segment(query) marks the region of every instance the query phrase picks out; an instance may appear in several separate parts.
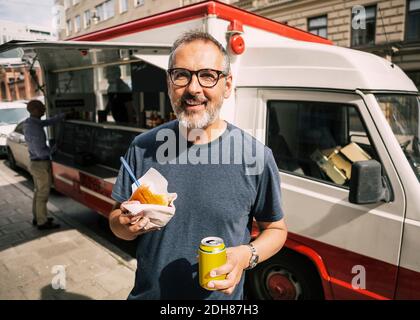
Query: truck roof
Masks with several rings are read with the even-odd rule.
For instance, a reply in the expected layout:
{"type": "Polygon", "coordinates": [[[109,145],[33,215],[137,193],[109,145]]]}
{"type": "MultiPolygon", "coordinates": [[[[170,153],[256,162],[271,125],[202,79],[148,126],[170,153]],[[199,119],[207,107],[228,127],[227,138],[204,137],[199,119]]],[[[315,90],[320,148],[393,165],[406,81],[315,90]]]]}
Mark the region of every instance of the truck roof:
{"type": "Polygon", "coordinates": [[[227,4],[217,1],[204,1],[199,3],[186,6],[128,22],[68,39],[69,40],[94,41],[102,41],[130,34],[147,30],[175,24],[186,21],[209,16],[232,22],[236,21],[241,24],[274,33],[289,38],[297,40],[304,41],[332,44],[332,41],[297,28],[292,27],[287,25],[227,4]]]}
{"type": "Polygon", "coordinates": [[[298,41],[279,41],[270,45],[264,45],[247,48],[241,59],[238,70],[236,86],[296,87],[322,88],[352,90],[384,90],[417,92],[418,91],[412,80],[396,65],[391,62],[376,55],[356,50],[341,47],[298,41]]]}

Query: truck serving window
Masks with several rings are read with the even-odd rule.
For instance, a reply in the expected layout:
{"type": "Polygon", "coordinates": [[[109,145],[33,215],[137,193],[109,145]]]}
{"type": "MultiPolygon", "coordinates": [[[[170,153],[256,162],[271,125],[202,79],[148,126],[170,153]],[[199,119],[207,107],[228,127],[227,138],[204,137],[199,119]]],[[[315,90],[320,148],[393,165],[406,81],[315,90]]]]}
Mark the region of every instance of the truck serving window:
{"type": "Polygon", "coordinates": [[[172,110],[166,90],[166,74],[164,70],[139,60],[131,63],[111,64],[95,66],[94,68],[87,68],[79,70],[68,70],[49,73],[49,89],[54,107],[57,108],[57,112],[71,112],[71,117],[67,119],[99,123],[114,124],[120,126],[149,129],[173,119],[172,110]]]}
{"type": "Polygon", "coordinates": [[[272,150],[279,169],[286,172],[311,178],[341,186],[348,187],[351,175],[351,166],[353,162],[358,161],[372,159],[378,160],[376,154],[360,116],[355,106],[333,103],[305,101],[268,101],[267,134],[266,138],[267,144],[272,150]]]}

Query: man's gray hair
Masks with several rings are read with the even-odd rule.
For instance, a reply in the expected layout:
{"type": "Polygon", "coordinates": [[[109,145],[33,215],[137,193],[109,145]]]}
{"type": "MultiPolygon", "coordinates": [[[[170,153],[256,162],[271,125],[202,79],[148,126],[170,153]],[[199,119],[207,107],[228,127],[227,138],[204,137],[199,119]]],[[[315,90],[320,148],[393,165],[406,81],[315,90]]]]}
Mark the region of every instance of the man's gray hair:
{"type": "Polygon", "coordinates": [[[173,62],[174,54],[177,48],[183,44],[190,43],[194,41],[200,40],[204,42],[211,42],[216,45],[219,50],[222,54],[224,58],[223,72],[226,74],[230,74],[230,59],[228,54],[226,50],[219,41],[218,41],[211,35],[209,33],[197,30],[192,30],[194,31],[189,31],[181,35],[174,43],[170,51],[168,67],[169,69],[173,67],[173,62]]]}

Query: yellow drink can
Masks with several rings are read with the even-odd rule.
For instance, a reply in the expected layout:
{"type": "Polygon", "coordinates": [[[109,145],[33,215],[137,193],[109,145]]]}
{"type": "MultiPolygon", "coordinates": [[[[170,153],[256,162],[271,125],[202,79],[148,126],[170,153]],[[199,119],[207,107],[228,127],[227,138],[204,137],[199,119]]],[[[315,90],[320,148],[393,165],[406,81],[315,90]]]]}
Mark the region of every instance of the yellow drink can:
{"type": "Polygon", "coordinates": [[[226,251],[225,245],[223,239],[216,237],[207,237],[202,239],[198,250],[199,258],[199,282],[202,287],[208,290],[216,290],[207,287],[208,282],[212,280],[224,280],[226,277],[226,275],[221,275],[214,278],[210,277],[210,271],[221,266],[225,264],[227,260],[226,251]]]}

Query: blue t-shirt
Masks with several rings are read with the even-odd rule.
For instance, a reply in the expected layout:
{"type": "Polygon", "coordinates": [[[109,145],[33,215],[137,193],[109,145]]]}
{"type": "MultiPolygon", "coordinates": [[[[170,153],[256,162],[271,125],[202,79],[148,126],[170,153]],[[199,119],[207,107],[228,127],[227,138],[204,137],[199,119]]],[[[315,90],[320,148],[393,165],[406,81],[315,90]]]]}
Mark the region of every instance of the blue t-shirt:
{"type": "MultiPolygon", "coordinates": [[[[206,290],[199,286],[198,273],[197,250],[202,239],[209,236],[221,237],[227,247],[231,247],[249,243],[253,216],[258,221],[272,222],[282,219],[283,215],[281,205],[279,172],[270,149],[240,129],[228,123],[227,128],[219,138],[207,144],[191,144],[180,134],[178,121],[175,120],[136,137],[129,148],[125,158],[137,177],[141,177],[152,167],[159,171],[168,181],[168,193],[176,192],[178,196],[174,203],[176,210],[175,214],[165,227],[158,231],[153,231],[138,237],[137,266],[135,285],[128,299],[188,299],[192,300],[211,299],[228,299],[238,300],[243,298],[243,277],[233,293],[229,296],[217,291],[206,290]]],[[[111,196],[118,202],[124,202],[130,197],[132,181],[122,166],[111,196]]]]}

